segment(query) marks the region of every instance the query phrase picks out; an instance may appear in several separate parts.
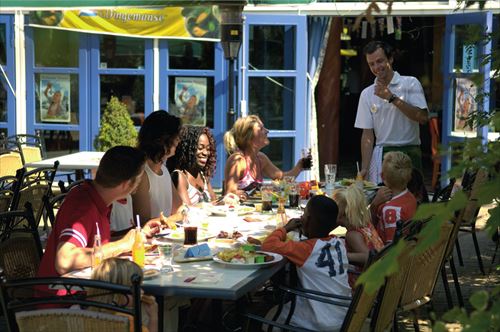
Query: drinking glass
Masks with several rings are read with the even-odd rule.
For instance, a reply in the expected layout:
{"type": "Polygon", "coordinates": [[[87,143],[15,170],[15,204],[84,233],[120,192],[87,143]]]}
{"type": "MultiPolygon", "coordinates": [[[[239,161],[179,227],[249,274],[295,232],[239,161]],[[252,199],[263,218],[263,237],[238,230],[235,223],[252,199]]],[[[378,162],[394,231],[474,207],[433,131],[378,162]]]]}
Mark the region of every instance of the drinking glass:
{"type": "Polygon", "coordinates": [[[184,228],[184,245],[196,245],[197,243],[197,231],[198,227],[191,224],[192,225],[185,225],[184,228]]]}
{"type": "Polygon", "coordinates": [[[162,243],[158,244],[158,249],[160,258],[161,266],[161,272],[172,272],[173,270],[172,263],[173,251],[173,247],[171,243],[162,243]]]}
{"type": "Polygon", "coordinates": [[[262,207],[262,212],[272,211],[272,206],[273,190],[273,186],[268,184],[264,184],[266,185],[262,185],[261,189],[262,207]]]}
{"type": "Polygon", "coordinates": [[[289,194],[288,192],[289,198],[289,207],[292,208],[298,208],[299,204],[299,197],[300,199],[299,191],[296,184],[291,184],[289,187],[289,194]]]}
{"type": "Polygon", "coordinates": [[[325,177],[325,185],[326,189],[334,189],[335,185],[337,166],[336,164],[326,164],[324,165],[325,177]]]}
{"type": "Polygon", "coordinates": [[[311,149],[309,148],[304,148],[303,147],[301,156],[302,158],[302,168],[305,170],[310,170],[312,166],[312,160],[311,149]]]}

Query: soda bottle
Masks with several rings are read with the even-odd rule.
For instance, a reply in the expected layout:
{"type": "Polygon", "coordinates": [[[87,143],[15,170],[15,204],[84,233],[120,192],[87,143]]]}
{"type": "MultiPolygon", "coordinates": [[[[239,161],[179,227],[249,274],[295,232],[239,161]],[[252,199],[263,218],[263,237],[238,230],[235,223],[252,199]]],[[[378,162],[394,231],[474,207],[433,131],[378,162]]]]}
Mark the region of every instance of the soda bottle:
{"type": "Polygon", "coordinates": [[[92,268],[96,268],[102,261],[104,257],[101,244],[101,238],[99,229],[97,224],[96,222],[97,229],[97,233],[94,237],[93,249],[92,258],[92,268]]]}
{"type": "Polygon", "coordinates": [[[132,257],[134,262],[142,268],[144,267],[145,263],[145,249],[141,233],[141,231],[140,226],[136,228],[135,238],[132,249],[132,257]]]}

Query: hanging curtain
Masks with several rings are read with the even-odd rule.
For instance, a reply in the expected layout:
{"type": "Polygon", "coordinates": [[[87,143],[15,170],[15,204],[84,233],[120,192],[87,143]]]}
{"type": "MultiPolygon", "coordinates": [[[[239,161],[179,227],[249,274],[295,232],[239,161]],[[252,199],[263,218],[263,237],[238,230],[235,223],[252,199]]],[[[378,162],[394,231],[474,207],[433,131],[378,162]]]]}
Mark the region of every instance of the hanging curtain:
{"type": "Polygon", "coordinates": [[[311,178],[320,180],[318,144],[318,135],[315,96],[314,92],[318,81],[322,66],[327,44],[331,21],[331,17],[321,16],[315,16],[313,17],[308,17],[308,52],[307,95],[307,109],[310,117],[309,122],[309,144],[312,150],[312,155],[314,162],[311,171],[311,178]]]}

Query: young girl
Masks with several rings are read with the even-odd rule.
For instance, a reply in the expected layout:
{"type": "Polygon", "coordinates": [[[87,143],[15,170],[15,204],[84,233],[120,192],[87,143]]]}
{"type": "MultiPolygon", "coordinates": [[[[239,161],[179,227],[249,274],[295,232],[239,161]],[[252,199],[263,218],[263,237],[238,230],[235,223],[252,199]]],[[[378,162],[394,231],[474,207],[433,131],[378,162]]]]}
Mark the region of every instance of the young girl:
{"type": "MultiPolygon", "coordinates": [[[[126,259],[123,259],[114,257],[106,259],[97,267],[92,272],[92,279],[128,286],[132,285],[131,280],[132,274],[137,274],[142,277],[143,273],[142,269],[135,263],[126,259]]],[[[143,332],[158,332],[158,307],[154,296],[146,295],[142,294],[141,298],[142,308],[147,316],[147,318],[143,316],[143,328],[143,332]],[[147,320],[147,325],[144,324],[147,320]]],[[[109,303],[121,301],[120,295],[107,294],[97,297],[100,301],[109,303]]],[[[89,290],[89,295],[93,295],[98,294],[101,290],[89,290]]],[[[131,324],[131,332],[133,329],[133,324],[132,319],[130,316],[131,324]]]]}
{"type": "Polygon", "coordinates": [[[370,212],[367,206],[365,196],[362,190],[354,184],[348,187],[335,190],[333,194],[333,198],[336,202],[339,208],[339,212],[337,220],[338,224],[347,228],[346,239],[347,255],[349,262],[354,265],[356,274],[349,274],[349,280],[350,286],[353,287],[357,278],[357,273],[362,271],[363,266],[366,264],[370,250],[380,250],[384,245],[377,232],[371,222],[370,212]]]}

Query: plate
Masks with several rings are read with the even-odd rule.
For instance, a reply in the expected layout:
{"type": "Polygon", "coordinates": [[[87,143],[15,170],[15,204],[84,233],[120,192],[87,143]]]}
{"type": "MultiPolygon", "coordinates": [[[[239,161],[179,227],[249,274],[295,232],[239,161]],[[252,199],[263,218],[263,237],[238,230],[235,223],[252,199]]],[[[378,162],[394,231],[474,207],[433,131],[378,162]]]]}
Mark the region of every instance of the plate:
{"type": "MultiPolygon", "coordinates": [[[[183,228],[181,228],[163,236],[163,239],[166,239],[172,241],[179,242],[183,242],[184,240],[184,232],[183,228]]],[[[208,239],[216,236],[216,234],[210,233],[198,227],[197,235],[197,239],[200,243],[200,241],[205,241],[208,239]]]]}
{"type": "MultiPolygon", "coordinates": [[[[212,215],[219,216],[226,216],[227,212],[227,208],[223,206],[214,206],[209,209],[209,211],[212,215]]],[[[237,215],[240,216],[255,212],[255,207],[247,206],[239,206],[235,208],[237,215]]]]}
{"type": "Polygon", "coordinates": [[[274,257],[273,261],[266,262],[260,263],[249,263],[249,264],[226,262],[221,259],[215,255],[213,257],[214,262],[225,266],[230,268],[249,269],[256,268],[260,268],[272,265],[282,260],[283,256],[279,254],[270,252],[260,251],[257,253],[263,253],[274,257]]]}
{"type": "Polygon", "coordinates": [[[160,275],[160,271],[157,269],[151,268],[149,269],[144,269],[143,274],[143,278],[146,280],[154,278],[160,275]]]}

